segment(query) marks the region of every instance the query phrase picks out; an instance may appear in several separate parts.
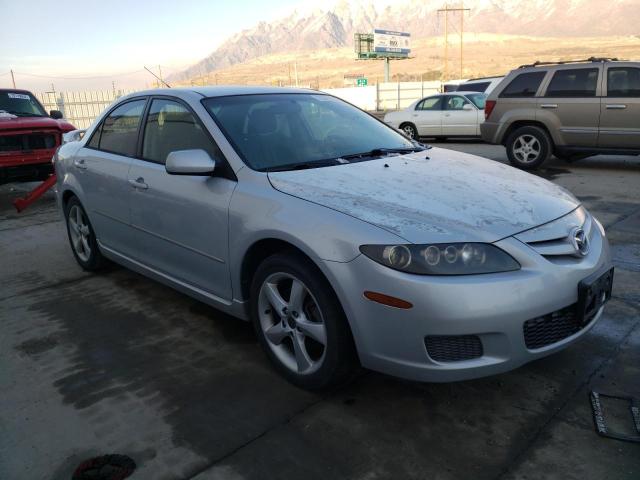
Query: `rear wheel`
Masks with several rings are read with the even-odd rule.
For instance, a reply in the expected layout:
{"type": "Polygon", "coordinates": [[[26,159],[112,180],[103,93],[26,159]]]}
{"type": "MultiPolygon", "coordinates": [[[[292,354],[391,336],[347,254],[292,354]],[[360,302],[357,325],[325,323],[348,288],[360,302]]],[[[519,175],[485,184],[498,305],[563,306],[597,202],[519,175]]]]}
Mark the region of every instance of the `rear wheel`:
{"type": "Polygon", "coordinates": [[[68,235],[73,254],[77,262],[84,270],[91,271],[97,270],[104,265],[105,261],[98,247],[96,237],[87,215],[79,200],[74,195],[68,202],[65,207],[65,217],[68,235]]]}
{"type": "Polygon", "coordinates": [[[509,135],[506,143],[507,155],[511,164],[518,168],[529,170],[537,168],[549,158],[552,148],[551,140],[548,135],[543,129],[533,126],[525,126],[517,129],[509,135]]]}
{"type": "Polygon", "coordinates": [[[416,128],[413,124],[407,123],[408,124],[404,124],[399,128],[410,138],[416,140],[418,140],[418,133],[416,128]]]}
{"type": "Polygon", "coordinates": [[[340,304],[327,281],[312,263],[300,255],[293,252],[286,254],[277,254],[268,258],[260,265],[253,279],[251,290],[251,308],[253,324],[262,347],[281,374],[294,384],[307,389],[321,389],[345,382],[352,377],[357,367],[356,355],[350,330],[340,304]]]}

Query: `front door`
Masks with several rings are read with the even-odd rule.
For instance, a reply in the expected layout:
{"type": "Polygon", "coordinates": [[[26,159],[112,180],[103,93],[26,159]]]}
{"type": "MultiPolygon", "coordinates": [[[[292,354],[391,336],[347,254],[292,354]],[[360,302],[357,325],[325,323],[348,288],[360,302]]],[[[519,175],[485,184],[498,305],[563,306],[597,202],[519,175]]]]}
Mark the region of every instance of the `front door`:
{"type": "Polygon", "coordinates": [[[640,149],[640,68],[636,67],[616,66],[610,66],[606,68],[605,85],[603,89],[607,93],[602,98],[599,140],[598,147],[619,148],[640,149]]]}
{"type": "Polygon", "coordinates": [[[562,68],[555,71],[547,87],[543,97],[538,98],[538,116],[546,118],[546,124],[556,128],[564,146],[595,147],[597,144],[598,130],[600,118],[600,96],[599,78],[602,66],[594,66],[575,68],[562,68]]]}
{"type": "Polygon", "coordinates": [[[179,101],[165,98],[154,98],[150,106],[145,125],[142,146],[142,159],[133,160],[129,173],[131,196],[131,221],[138,238],[136,258],[144,264],[177,280],[227,300],[232,298],[228,260],[228,207],[236,182],[221,175],[224,169],[220,168],[211,176],[171,175],[166,172],[164,165],[168,154],[173,151],[193,149],[204,149],[216,161],[217,167],[223,167],[224,160],[220,151],[191,110],[179,101]]]}
{"type": "Polygon", "coordinates": [[[101,124],[95,131],[85,147],[81,148],[74,161],[74,166],[83,188],[82,200],[99,242],[106,247],[127,255],[132,253],[134,240],[130,225],[130,216],[129,205],[131,190],[128,185],[128,175],[132,160],[136,152],[139,126],[147,99],[137,99],[120,105],[107,115],[101,124]]]}
{"type": "Polygon", "coordinates": [[[462,96],[458,95],[449,95],[444,98],[444,106],[442,124],[442,136],[473,136],[477,135],[478,125],[478,109],[468,100],[462,96]]]}

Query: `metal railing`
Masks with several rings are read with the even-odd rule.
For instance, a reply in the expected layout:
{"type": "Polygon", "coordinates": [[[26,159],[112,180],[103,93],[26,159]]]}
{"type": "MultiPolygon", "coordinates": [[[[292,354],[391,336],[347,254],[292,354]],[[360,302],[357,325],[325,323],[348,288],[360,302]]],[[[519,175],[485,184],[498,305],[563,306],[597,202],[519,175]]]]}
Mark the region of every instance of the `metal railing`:
{"type": "Polygon", "coordinates": [[[60,110],[65,118],[77,128],[82,129],[87,128],[114,100],[135,90],[105,90],[103,91],[63,92],[52,91],[37,93],[36,95],[47,111],[54,110],[60,110]]]}

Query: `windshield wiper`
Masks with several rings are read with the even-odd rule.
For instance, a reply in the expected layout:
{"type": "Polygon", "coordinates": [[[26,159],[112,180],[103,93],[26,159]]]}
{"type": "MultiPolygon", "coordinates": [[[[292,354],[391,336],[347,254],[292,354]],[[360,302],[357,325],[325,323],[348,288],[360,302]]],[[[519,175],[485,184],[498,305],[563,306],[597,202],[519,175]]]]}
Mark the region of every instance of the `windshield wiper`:
{"type": "Polygon", "coordinates": [[[419,145],[414,147],[392,148],[379,148],[373,149],[367,152],[357,153],[348,155],[344,155],[339,158],[347,160],[380,156],[396,153],[402,154],[403,153],[408,153],[422,151],[427,149],[419,145]]]}
{"type": "Polygon", "coordinates": [[[299,170],[311,169],[330,166],[339,165],[346,162],[340,162],[339,159],[327,159],[329,160],[324,160],[308,162],[304,162],[287,165],[271,168],[265,169],[265,171],[270,172],[277,172],[299,170]]]}
{"type": "Polygon", "coordinates": [[[31,116],[42,117],[46,115],[44,115],[31,112],[25,112],[15,111],[10,110],[8,113],[19,116],[31,116]]]}

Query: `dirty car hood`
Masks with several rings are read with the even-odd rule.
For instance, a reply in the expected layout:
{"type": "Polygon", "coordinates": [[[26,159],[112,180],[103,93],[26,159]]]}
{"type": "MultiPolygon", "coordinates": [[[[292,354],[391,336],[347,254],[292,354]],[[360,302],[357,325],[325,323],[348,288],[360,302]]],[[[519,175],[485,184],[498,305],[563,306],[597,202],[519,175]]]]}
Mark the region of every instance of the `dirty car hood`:
{"type": "Polygon", "coordinates": [[[434,148],[428,151],[349,164],[306,170],[269,173],[269,179],[277,190],[344,213],[380,227],[414,243],[428,243],[464,241],[493,242],[558,218],[575,209],[579,204],[577,199],[561,187],[538,177],[494,161],[445,149],[434,148]]]}

